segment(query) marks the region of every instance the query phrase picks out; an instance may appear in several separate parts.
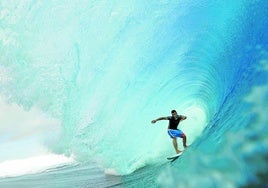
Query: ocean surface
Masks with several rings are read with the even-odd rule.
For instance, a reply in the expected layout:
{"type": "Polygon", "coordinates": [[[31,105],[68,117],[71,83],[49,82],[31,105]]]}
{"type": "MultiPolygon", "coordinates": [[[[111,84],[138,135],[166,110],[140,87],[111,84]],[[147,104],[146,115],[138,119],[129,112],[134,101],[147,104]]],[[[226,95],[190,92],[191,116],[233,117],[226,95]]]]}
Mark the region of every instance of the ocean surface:
{"type": "MultiPolygon", "coordinates": [[[[35,187],[39,188],[108,187],[183,187],[229,188],[244,187],[268,187],[268,6],[268,0],[160,0],[156,1],[132,0],[58,0],[0,0],[0,188],[22,188],[35,187]],[[179,125],[187,136],[188,148],[179,159],[171,163],[166,158],[174,154],[172,141],[167,134],[167,121],[161,121],[151,125],[151,120],[164,116],[169,116],[172,109],[188,118],[179,125]]],[[[178,147],[182,149],[181,139],[178,147]]]]}

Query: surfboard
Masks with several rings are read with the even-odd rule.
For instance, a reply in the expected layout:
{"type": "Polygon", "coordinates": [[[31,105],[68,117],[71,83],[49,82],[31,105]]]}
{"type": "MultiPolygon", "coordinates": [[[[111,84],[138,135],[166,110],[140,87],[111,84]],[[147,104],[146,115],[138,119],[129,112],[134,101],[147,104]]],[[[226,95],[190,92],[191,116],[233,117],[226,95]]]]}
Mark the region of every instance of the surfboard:
{"type": "Polygon", "coordinates": [[[180,157],[181,156],[183,152],[181,152],[181,153],[173,155],[174,156],[167,157],[168,160],[172,160],[173,161],[180,157]]]}

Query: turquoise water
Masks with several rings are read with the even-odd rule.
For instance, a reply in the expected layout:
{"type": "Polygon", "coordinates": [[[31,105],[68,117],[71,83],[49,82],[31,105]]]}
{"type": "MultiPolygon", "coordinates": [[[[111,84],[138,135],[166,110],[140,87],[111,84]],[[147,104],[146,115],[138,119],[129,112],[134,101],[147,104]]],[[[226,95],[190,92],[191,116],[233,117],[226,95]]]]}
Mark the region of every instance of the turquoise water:
{"type": "Polygon", "coordinates": [[[0,142],[0,187],[111,187],[236,187],[267,186],[268,131],[267,127],[268,81],[268,2],[259,0],[215,1],[88,1],[13,1],[1,0],[0,5],[0,103],[1,109],[0,142]],[[168,116],[173,108],[188,117],[180,126],[187,136],[190,147],[175,163],[166,162],[166,157],[174,154],[172,143],[166,132],[167,122],[163,121],[151,124],[151,120],[161,116],[168,116]]]}

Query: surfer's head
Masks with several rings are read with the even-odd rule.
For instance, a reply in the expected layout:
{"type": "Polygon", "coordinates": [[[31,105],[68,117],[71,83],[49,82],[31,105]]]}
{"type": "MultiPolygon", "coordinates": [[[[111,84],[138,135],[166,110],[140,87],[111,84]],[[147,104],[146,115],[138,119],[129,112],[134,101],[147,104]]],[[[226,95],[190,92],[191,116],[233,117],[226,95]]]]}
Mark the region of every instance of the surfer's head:
{"type": "Polygon", "coordinates": [[[177,111],[176,110],[172,110],[171,112],[172,116],[176,116],[177,115],[177,111]]]}

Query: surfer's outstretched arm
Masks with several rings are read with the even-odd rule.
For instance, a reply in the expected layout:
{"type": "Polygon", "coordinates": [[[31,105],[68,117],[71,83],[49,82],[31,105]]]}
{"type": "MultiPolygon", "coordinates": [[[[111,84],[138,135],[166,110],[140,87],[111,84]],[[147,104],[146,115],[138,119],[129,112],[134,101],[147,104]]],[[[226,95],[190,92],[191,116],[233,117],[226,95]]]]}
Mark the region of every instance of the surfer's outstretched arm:
{"type": "Polygon", "coordinates": [[[160,117],[156,119],[151,121],[151,123],[155,123],[160,120],[168,120],[168,117],[160,117]]]}

